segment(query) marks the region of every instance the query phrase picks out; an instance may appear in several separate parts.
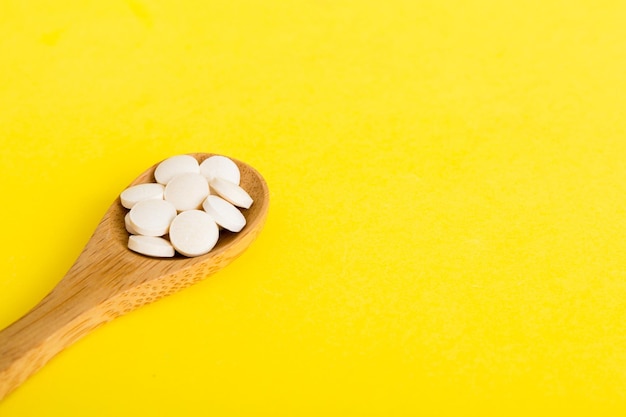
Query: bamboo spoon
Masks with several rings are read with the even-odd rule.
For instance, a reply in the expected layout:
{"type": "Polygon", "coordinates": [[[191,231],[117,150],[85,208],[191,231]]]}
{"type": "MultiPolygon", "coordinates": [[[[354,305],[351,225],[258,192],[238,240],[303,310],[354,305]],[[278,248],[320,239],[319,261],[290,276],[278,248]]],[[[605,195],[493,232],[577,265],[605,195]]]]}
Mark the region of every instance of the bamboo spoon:
{"type": "MultiPolygon", "coordinates": [[[[24,316],[0,332],[0,400],[48,362],[55,355],[97,327],[121,315],[173,293],[202,279],[226,266],[244,251],[253,241],[262,229],[268,211],[269,195],[267,184],[255,169],[239,161],[235,161],[241,172],[241,185],[255,201],[249,210],[243,210],[247,223],[243,230],[236,234],[224,232],[213,250],[205,255],[193,258],[176,257],[166,259],[150,258],[134,253],[127,248],[128,235],[124,225],[125,209],[120,205],[119,196],[107,211],[80,255],[66,275],[49,294],[24,316]]],[[[140,175],[131,185],[153,181],[155,165],[140,175]]],[[[201,162],[212,154],[197,153],[192,155],[201,162]]]]}

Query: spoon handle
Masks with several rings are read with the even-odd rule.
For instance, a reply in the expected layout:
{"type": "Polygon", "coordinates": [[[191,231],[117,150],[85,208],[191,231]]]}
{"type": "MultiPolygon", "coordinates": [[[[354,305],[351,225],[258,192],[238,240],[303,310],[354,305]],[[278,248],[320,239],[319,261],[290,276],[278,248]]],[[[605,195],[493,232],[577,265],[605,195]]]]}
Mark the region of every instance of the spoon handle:
{"type": "Polygon", "coordinates": [[[196,265],[193,271],[184,268],[176,269],[176,260],[160,264],[161,268],[152,267],[148,270],[142,267],[142,262],[149,262],[148,258],[133,256],[126,250],[112,254],[98,246],[98,242],[92,239],[67,274],[47,296],[25,315],[0,332],[0,400],[42,367],[58,353],[104,323],[193,284],[223,267],[242,252],[245,246],[255,237],[251,233],[235,245],[228,254],[211,258],[212,262],[196,265]]]}
{"type": "Polygon", "coordinates": [[[48,362],[54,356],[92,330],[113,318],[101,313],[102,298],[90,292],[87,278],[95,271],[82,271],[82,279],[78,274],[77,262],[62,281],[42,300],[24,316],[0,332],[0,400],[48,362]]]}

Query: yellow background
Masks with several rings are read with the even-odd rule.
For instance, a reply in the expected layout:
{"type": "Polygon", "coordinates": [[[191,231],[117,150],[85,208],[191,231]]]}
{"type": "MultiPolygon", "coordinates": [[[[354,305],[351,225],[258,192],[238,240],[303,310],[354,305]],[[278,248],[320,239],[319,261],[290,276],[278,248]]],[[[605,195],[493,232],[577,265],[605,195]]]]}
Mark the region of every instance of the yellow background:
{"type": "Polygon", "coordinates": [[[0,244],[0,328],[10,324],[43,297],[68,270],[111,202],[138,173],[167,156],[191,152],[221,153],[250,163],[268,179],[272,200],[267,226],[253,246],[230,267],[195,286],[113,321],[64,351],[0,404],[0,416],[325,416],[624,415],[626,403],[626,2],[616,1],[385,0],[282,1],[278,0],[182,1],[147,0],[75,1],[1,0],[0,5],[0,244]]]}

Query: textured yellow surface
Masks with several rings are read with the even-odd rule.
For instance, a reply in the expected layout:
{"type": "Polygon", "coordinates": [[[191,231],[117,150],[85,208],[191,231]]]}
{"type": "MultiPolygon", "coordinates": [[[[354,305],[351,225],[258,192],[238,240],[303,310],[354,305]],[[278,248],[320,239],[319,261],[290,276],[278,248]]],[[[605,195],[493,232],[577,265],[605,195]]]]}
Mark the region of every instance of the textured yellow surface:
{"type": "Polygon", "coordinates": [[[259,240],[236,263],[202,283],[109,323],[65,351],[0,404],[0,416],[321,416],[623,415],[626,410],[626,46],[626,3],[617,1],[449,1],[427,0],[245,1],[29,1],[0,1],[0,175],[1,187],[0,328],[17,319],[49,291],[74,261],[109,204],[140,171],[169,155],[191,152],[223,153],[250,163],[268,179],[272,198],[269,220],[259,240]]]}

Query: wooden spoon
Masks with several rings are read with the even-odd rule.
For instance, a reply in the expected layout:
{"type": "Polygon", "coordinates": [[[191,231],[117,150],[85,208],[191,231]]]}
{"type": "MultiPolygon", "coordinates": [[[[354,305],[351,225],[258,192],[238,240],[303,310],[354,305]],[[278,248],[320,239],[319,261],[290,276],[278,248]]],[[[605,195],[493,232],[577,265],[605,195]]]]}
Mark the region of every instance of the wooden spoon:
{"type": "MultiPolygon", "coordinates": [[[[241,186],[253,197],[254,203],[248,210],[242,210],[248,223],[240,233],[220,232],[220,239],[212,251],[200,257],[186,258],[179,255],[173,258],[150,258],[130,251],[127,247],[128,235],[124,225],[125,210],[121,204],[118,197],[105,214],[83,251],[65,276],[49,294],[24,316],[0,332],[0,400],[48,362],[55,355],[97,327],[119,316],[184,288],[216,272],[230,263],[250,245],[262,229],[268,211],[269,195],[267,184],[257,171],[244,163],[234,160],[241,172],[241,186]]],[[[155,165],[139,176],[130,185],[154,181],[153,176],[155,165]]],[[[212,154],[192,154],[200,163],[212,154]]]]}

